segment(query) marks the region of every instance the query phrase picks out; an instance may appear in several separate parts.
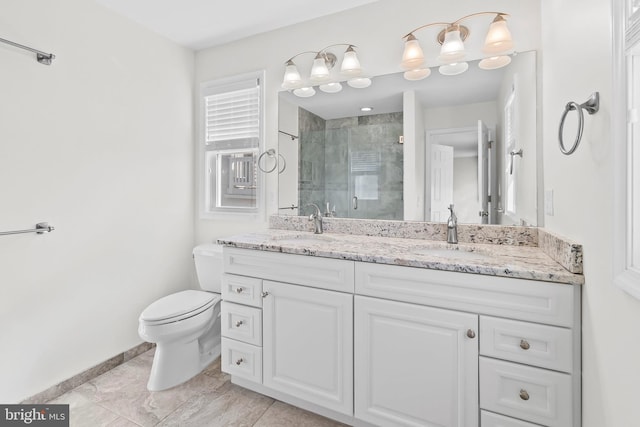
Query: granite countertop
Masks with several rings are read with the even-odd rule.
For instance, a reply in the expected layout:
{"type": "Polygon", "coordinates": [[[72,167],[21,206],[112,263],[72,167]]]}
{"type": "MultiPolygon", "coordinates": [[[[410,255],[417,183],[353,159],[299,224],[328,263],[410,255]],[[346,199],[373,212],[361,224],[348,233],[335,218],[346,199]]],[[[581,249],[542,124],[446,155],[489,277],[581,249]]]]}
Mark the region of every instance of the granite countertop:
{"type": "Polygon", "coordinates": [[[467,273],[536,280],[574,285],[583,285],[585,276],[570,272],[547,255],[539,247],[492,244],[464,243],[453,245],[443,241],[328,233],[317,235],[310,232],[272,229],[262,232],[244,234],[218,239],[218,243],[231,247],[359,261],[467,273]]]}

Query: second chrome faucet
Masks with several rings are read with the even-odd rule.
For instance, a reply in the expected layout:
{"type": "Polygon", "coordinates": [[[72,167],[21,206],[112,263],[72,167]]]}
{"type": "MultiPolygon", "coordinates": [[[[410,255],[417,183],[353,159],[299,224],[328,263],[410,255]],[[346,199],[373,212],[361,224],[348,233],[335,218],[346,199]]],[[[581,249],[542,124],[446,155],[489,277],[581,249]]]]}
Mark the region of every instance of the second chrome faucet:
{"type": "Polygon", "coordinates": [[[311,203],[304,206],[305,208],[309,206],[312,206],[315,210],[315,212],[309,216],[309,220],[314,222],[314,233],[317,234],[322,234],[323,232],[322,216],[323,216],[321,211],[320,208],[315,204],[311,203]]]}
{"type": "Polygon", "coordinates": [[[447,243],[454,244],[458,244],[457,231],[457,218],[453,210],[454,206],[453,204],[450,204],[448,208],[450,211],[450,216],[447,222],[447,243]]]}

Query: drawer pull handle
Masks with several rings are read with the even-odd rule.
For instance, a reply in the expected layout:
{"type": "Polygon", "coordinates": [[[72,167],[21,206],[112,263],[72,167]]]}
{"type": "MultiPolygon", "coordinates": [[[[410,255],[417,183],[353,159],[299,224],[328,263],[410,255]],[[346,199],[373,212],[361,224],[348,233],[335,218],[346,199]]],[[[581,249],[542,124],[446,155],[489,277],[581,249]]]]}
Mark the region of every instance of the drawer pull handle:
{"type": "Polygon", "coordinates": [[[529,400],[530,397],[527,391],[523,389],[521,389],[519,395],[521,399],[526,401],[529,400]]]}
{"type": "Polygon", "coordinates": [[[530,349],[530,344],[524,339],[523,338],[520,342],[520,346],[523,350],[527,350],[530,349]]]}
{"type": "Polygon", "coordinates": [[[238,321],[237,321],[235,325],[237,326],[235,327],[239,327],[244,324],[244,321],[240,320],[238,321]]]}
{"type": "Polygon", "coordinates": [[[475,338],[476,334],[472,329],[468,329],[467,334],[466,332],[467,337],[472,339],[475,338]]]}
{"type": "Polygon", "coordinates": [[[235,292],[239,294],[243,292],[243,288],[241,287],[237,287],[235,290],[235,292]]]}
{"type": "Polygon", "coordinates": [[[263,297],[261,298],[266,298],[269,294],[268,292],[262,292],[261,296],[263,297]]]}
{"type": "Polygon", "coordinates": [[[237,360],[236,360],[235,364],[239,366],[240,365],[245,361],[243,360],[245,359],[241,358],[237,360]]]}

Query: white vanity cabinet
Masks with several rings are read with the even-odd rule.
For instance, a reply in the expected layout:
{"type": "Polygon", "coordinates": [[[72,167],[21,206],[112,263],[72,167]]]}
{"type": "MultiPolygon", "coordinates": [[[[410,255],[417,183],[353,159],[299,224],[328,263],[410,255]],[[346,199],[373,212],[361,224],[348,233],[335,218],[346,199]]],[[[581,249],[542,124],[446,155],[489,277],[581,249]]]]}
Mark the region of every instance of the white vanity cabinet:
{"type": "Polygon", "coordinates": [[[478,316],[474,314],[360,296],[355,296],[355,418],[382,426],[448,426],[465,427],[478,425],[478,346],[477,342],[478,316]]]}
{"type": "Polygon", "coordinates": [[[352,415],[353,407],[353,295],[345,293],[264,280],[263,329],[264,344],[263,351],[263,384],[271,389],[283,392],[347,415],[352,415]]]}
{"type": "Polygon", "coordinates": [[[547,282],[419,268],[225,247],[224,264],[227,288],[223,287],[223,315],[226,311],[228,320],[223,320],[223,371],[231,373],[234,383],[354,426],[540,427],[581,427],[580,286],[547,282]]]}

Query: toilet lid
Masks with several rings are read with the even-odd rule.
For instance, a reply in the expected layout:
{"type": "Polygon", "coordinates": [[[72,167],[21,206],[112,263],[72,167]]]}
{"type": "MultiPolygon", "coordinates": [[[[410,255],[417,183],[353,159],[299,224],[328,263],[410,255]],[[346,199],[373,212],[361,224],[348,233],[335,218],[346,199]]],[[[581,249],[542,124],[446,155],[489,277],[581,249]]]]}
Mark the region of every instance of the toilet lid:
{"type": "Polygon", "coordinates": [[[151,322],[169,319],[187,314],[200,309],[210,303],[216,298],[215,294],[203,291],[191,290],[186,290],[166,296],[158,300],[151,304],[144,310],[140,316],[140,320],[151,322]]]}

